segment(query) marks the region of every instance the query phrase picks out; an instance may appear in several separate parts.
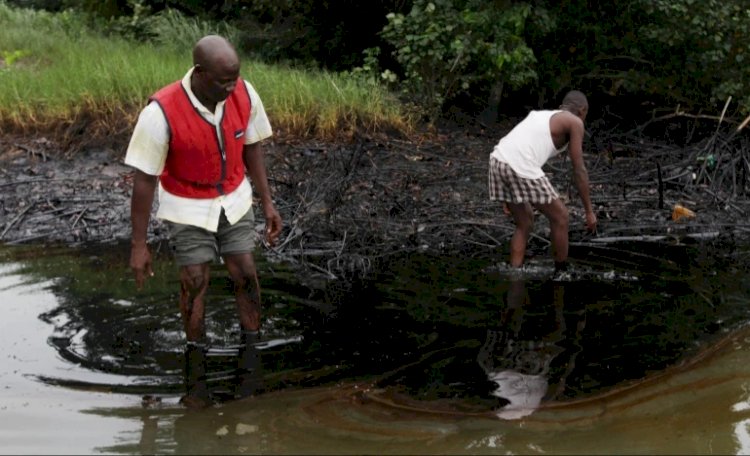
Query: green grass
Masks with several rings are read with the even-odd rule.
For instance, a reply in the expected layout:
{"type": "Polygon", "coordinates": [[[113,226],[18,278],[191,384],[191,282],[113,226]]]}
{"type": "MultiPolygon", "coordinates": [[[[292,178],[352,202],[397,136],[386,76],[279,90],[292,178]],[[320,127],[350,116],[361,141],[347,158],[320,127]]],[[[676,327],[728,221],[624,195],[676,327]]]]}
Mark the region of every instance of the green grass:
{"type": "MultiPolygon", "coordinates": [[[[106,36],[91,29],[81,16],[69,12],[54,14],[10,7],[0,0],[0,100],[0,122],[4,127],[24,131],[38,131],[60,122],[70,124],[85,116],[97,125],[87,131],[105,135],[130,127],[147,97],[160,87],[183,76],[191,65],[191,44],[197,38],[214,30],[232,36],[232,29],[220,24],[213,29],[208,25],[172,14],[156,18],[150,23],[154,39],[150,45],[113,35],[106,36]]],[[[409,130],[412,122],[401,104],[382,87],[345,75],[270,65],[243,58],[242,74],[259,92],[274,127],[292,135],[309,135],[329,137],[350,133],[359,128],[409,130]]]]}

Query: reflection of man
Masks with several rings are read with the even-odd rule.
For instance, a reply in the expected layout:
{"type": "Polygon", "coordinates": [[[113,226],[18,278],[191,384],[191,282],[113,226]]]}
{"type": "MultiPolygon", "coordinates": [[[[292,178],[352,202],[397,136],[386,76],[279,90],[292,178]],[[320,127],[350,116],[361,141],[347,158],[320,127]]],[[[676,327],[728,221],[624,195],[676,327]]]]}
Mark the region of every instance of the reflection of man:
{"type": "Polygon", "coordinates": [[[497,411],[496,414],[499,418],[506,419],[517,419],[528,415],[538,408],[543,397],[547,391],[548,386],[547,379],[542,375],[529,375],[511,370],[506,370],[494,373],[490,373],[489,379],[497,383],[498,387],[492,394],[508,401],[508,405],[497,411]]]}
{"type": "MultiPolygon", "coordinates": [[[[489,330],[486,341],[476,359],[491,381],[498,386],[492,394],[508,402],[495,413],[502,419],[517,419],[533,413],[543,400],[559,396],[565,384],[565,379],[572,370],[576,353],[571,353],[566,357],[559,356],[567,350],[564,348],[566,325],[563,313],[564,301],[564,287],[558,283],[554,283],[553,298],[555,317],[552,331],[543,330],[540,334],[524,334],[524,326],[530,327],[537,331],[545,326],[545,321],[539,321],[526,314],[526,307],[531,305],[524,280],[512,280],[507,295],[507,307],[500,319],[501,330],[489,330]],[[554,369],[554,364],[566,363],[565,372],[550,374],[554,369]],[[555,363],[556,357],[561,359],[555,363]]],[[[583,330],[580,324],[576,331],[583,330]]]]}
{"type": "MultiPolygon", "coordinates": [[[[281,230],[281,219],[271,199],[260,141],[272,135],[271,128],[259,97],[251,85],[240,77],[240,61],[233,47],[220,36],[206,36],[199,40],[193,50],[194,65],[182,79],[157,91],[140,115],[128,148],[125,163],[136,168],[131,206],[132,240],[130,264],[139,289],[152,273],[150,253],[147,246],[147,231],[154,192],[159,181],[159,207],[156,216],[166,221],[170,232],[170,243],[180,270],[181,289],[179,303],[187,338],[186,357],[187,394],[183,399],[188,406],[203,406],[209,403],[205,371],[204,298],[209,284],[209,266],[218,253],[223,258],[233,282],[243,341],[240,358],[240,371],[252,369],[252,350],[260,325],[260,292],[252,250],[254,246],[254,227],[251,186],[244,175],[248,173],[259,196],[266,222],[268,243],[273,243],[281,230]]],[[[247,393],[252,387],[240,384],[240,393],[247,393]]]]}

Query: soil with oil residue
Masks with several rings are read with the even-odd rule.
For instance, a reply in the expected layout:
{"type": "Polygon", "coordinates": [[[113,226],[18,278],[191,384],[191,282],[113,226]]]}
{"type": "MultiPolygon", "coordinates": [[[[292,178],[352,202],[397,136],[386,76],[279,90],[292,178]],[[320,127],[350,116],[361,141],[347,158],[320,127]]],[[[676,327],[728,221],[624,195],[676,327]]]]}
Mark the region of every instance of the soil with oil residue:
{"type": "MultiPolygon", "coordinates": [[[[353,271],[365,272],[372,259],[394,252],[455,253],[504,249],[514,227],[499,204],[488,201],[487,186],[488,157],[499,135],[475,128],[472,132],[456,129],[410,138],[363,134],[341,143],[297,140],[269,141],[265,145],[269,181],[285,227],[277,246],[265,249],[269,256],[299,265],[313,273],[333,277],[353,271]]],[[[596,237],[583,231],[583,215],[565,156],[551,160],[545,170],[570,206],[572,247],[631,239],[671,239],[744,238],[750,226],[745,220],[750,208],[747,198],[748,142],[745,136],[718,133],[687,146],[654,140],[638,134],[591,131],[584,148],[591,185],[592,200],[600,220],[596,237]],[[672,220],[676,206],[689,208],[689,216],[672,220]]],[[[122,163],[125,149],[91,148],[70,155],[46,138],[5,137],[0,144],[0,242],[8,244],[55,244],[116,243],[129,239],[129,203],[133,171],[122,163]]],[[[528,254],[545,254],[549,248],[547,220],[538,216],[528,254]]],[[[153,241],[164,239],[167,234],[158,220],[152,218],[149,234],[153,241]]],[[[258,214],[258,232],[262,231],[262,214],[258,214]]]]}

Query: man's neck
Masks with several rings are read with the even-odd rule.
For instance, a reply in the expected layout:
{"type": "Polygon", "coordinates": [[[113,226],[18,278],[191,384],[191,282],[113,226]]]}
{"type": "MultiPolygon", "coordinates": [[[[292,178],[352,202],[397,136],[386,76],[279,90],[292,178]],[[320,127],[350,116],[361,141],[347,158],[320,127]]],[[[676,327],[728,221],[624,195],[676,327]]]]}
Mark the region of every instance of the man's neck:
{"type": "Polygon", "coordinates": [[[214,113],[216,109],[216,104],[214,101],[213,103],[209,101],[203,97],[200,90],[196,90],[195,76],[192,74],[190,83],[191,85],[191,90],[197,99],[209,112],[214,113]]]}

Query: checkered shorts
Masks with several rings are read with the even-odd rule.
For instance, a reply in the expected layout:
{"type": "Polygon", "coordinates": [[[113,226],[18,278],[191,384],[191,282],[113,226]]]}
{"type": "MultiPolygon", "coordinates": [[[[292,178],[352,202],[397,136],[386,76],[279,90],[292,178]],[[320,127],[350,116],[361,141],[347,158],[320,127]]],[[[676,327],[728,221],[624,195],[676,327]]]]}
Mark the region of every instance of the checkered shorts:
{"type": "Polygon", "coordinates": [[[536,179],[529,179],[518,176],[509,165],[496,159],[491,156],[489,166],[489,192],[490,200],[497,200],[514,203],[548,204],[560,197],[547,177],[543,177],[536,179]]]}

